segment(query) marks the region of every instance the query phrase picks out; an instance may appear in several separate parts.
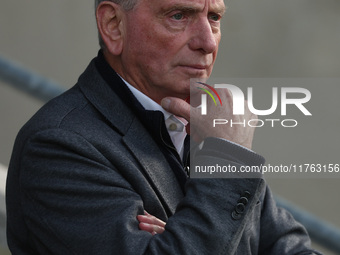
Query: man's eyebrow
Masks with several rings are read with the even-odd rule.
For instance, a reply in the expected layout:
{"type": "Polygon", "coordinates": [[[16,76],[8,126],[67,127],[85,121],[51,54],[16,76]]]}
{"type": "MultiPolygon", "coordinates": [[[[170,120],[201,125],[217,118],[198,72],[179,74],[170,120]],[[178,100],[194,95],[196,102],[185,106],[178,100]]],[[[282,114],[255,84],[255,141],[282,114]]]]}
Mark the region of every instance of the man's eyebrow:
{"type": "MultiPolygon", "coordinates": [[[[196,13],[204,10],[202,9],[204,8],[192,6],[186,5],[177,4],[169,7],[166,7],[162,8],[160,12],[164,14],[166,14],[170,13],[174,11],[179,11],[192,13],[196,13]]],[[[222,15],[226,12],[226,6],[224,5],[220,5],[222,6],[217,6],[210,9],[209,12],[210,13],[214,12],[219,14],[222,15]]]]}
{"type": "Polygon", "coordinates": [[[202,9],[198,7],[191,6],[178,4],[179,5],[174,5],[167,8],[162,8],[161,12],[167,14],[172,12],[173,11],[191,12],[193,13],[198,12],[200,12],[202,9]]]}
{"type": "Polygon", "coordinates": [[[219,13],[217,14],[224,15],[225,11],[226,13],[227,7],[226,5],[221,5],[219,6],[214,7],[208,12],[212,13],[211,12],[219,13]]]}

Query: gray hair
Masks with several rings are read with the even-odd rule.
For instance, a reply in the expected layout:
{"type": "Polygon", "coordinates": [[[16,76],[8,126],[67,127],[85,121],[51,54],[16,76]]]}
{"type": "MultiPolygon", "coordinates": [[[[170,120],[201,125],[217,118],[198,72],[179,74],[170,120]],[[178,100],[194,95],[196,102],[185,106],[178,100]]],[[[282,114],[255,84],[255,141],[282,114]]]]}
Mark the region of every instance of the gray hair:
{"type": "Polygon", "coordinates": [[[129,10],[133,9],[136,4],[138,0],[95,0],[95,8],[96,10],[98,6],[101,2],[105,1],[109,1],[117,4],[122,6],[124,10],[128,11],[129,10]]]}
{"type": "MultiPolygon", "coordinates": [[[[95,0],[95,10],[97,10],[98,5],[102,2],[107,1],[115,3],[122,6],[122,8],[126,11],[132,10],[135,6],[137,4],[138,0],[95,0]]],[[[99,43],[100,47],[103,49],[106,47],[104,42],[100,34],[101,33],[98,33],[99,43]]]]}

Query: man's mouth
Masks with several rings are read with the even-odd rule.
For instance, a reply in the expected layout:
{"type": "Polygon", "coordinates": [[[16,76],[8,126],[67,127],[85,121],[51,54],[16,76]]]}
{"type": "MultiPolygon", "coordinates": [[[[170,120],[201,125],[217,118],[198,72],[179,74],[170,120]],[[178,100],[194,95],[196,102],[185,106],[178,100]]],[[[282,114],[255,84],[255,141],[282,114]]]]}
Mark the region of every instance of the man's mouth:
{"type": "Polygon", "coordinates": [[[205,70],[209,68],[209,65],[204,65],[196,64],[190,65],[190,64],[188,65],[181,65],[182,67],[190,69],[199,70],[205,70]]]}

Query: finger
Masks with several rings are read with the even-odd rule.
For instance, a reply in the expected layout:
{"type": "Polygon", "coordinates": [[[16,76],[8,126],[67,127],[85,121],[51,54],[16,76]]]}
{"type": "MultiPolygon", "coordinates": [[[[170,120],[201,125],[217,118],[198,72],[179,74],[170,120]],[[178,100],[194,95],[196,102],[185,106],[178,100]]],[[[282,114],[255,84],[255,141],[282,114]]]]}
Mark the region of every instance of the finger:
{"type": "Polygon", "coordinates": [[[138,222],[151,224],[153,225],[157,225],[164,228],[166,224],[166,223],[156,217],[152,215],[148,214],[149,215],[139,215],[138,214],[137,219],[140,221],[138,222]]]}
{"type": "Polygon", "coordinates": [[[154,235],[154,233],[160,234],[164,232],[164,228],[157,225],[150,224],[146,223],[140,223],[139,226],[140,229],[148,232],[154,235]]]}
{"type": "Polygon", "coordinates": [[[161,106],[167,111],[177,116],[185,118],[189,123],[190,121],[190,114],[191,106],[185,101],[181,99],[172,97],[165,97],[161,102],[161,106]]]}

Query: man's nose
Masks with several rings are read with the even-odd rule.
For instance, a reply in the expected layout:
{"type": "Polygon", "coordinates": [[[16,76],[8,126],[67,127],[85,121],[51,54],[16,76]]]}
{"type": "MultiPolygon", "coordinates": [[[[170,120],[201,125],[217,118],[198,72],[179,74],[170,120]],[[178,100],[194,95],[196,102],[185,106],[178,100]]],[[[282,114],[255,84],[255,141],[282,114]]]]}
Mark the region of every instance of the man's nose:
{"type": "Polygon", "coordinates": [[[204,18],[206,19],[201,19],[199,22],[195,22],[195,24],[192,28],[192,35],[191,39],[189,43],[189,47],[193,50],[198,50],[204,53],[205,54],[209,54],[217,50],[219,38],[220,38],[220,34],[219,30],[214,32],[208,19],[209,18],[204,18]]]}

